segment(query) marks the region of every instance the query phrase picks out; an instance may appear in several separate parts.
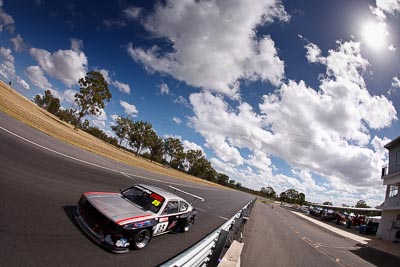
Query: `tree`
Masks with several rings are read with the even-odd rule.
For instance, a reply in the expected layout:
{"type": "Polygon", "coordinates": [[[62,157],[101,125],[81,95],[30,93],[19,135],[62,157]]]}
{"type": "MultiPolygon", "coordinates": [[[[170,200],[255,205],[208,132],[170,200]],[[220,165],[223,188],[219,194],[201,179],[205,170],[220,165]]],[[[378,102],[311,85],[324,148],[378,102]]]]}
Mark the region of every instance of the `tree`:
{"type": "Polygon", "coordinates": [[[269,186],[265,188],[263,186],[260,191],[261,193],[262,194],[267,197],[271,198],[275,198],[276,194],[275,190],[270,186],[269,186]]]}
{"type": "Polygon", "coordinates": [[[113,145],[117,146],[118,142],[118,141],[116,138],[108,136],[105,132],[97,127],[94,127],[90,126],[87,120],[84,121],[88,123],[86,126],[82,128],[85,132],[86,132],[100,139],[113,145]]]}
{"type": "Polygon", "coordinates": [[[175,138],[170,137],[164,140],[164,150],[166,154],[169,158],[169,162],[171,166],[179,160],[177,159],[180,159],[184,152],[184,148],[180,140],[181,139],[175,138]]]}
{"type": "Polygon", "coordinates": [[[242,186],[240,182],[238,182],[235,184],[235,188],[240,190],[241,188],[242,190],[242,186]]]}
{"type": "Polygon", "coordinates": [[[226,175],[222,173],[217,173],[216,177],[218,184],[225,185],[227,185],[229,181],[229,176],[226,175]]]}
{"type": "Polygon", "coordinates": [[[359,200],[355,206],[357,208],[369,208],[369,207],[364,200],[359,200]]]}
{"type": "Polygon", "coordinates": [[[76,110],[72,108],[68,108],[70,109],[63,109],[59,110],[58,114],[57,114],[60,119],[68,123],[75,125],[78,119],[78,115],[76,110]]]}
{"type": "Polygon", "coordinates": [[[203,157],[199,159],[197,170],[198,168],[198,172],[195,176],[209,181],[215,182],[216,181],[217,173],[208,160],[204,157],[203,157]]]}
{"type": "Polygon", "coordinates": [[[39,106],[51,113],[55,115],[59,112],[60,108],[60,99],[56,98],[52,95],[50,90],[46,90],[44,95],[42,98],[40,95],[36,95],[34,98],[34,102],[39,106]]]}
{"type": "Polygon", "coordinates": [[[101,109],[105,108],[104,100],[109,101],[112,96],[109,90],[108,85],[102,74],[98,71],[92,71],[87,73],[85,77],[78,80],[80,87],[80,92],[75,94],[75,101],[79,108],[78,118],[75,127],[76,130],[82,118],[87,115],[101,115],[101,109]]]}
{"type": "Polygon", "coordinates": [[[164,154],[163,145],[163,139],[160,137],[153,131],[154,132],[150,134],[149,139],[149,140],[150,160],[153,161],[162,162],[163,152],[164,154]]]}
{"type": "Polygon", "coordinates": [[[305,195],[304,193],[300,193],[294,189],[289,189],[280,194],[280,200],[283,201],[290,203],[294,203],[299,204],[301,205],[305,203],[305,195]]]}
{"type": "Polygon", "coordinates": [[[186,152],[186,153],[187,173],[192,175],[197,176],[201,171],[200,169],[205,166],[201,166],[200,161],[204,156],[202,151],[200,150],[190,150],[186,152]]]}
{"type": "Polygon", "coordinates": [[[305,194],[303,193],[299,193],[298,198],[296,202],[297,204],[302,205],[305,203],[305,194]]]}
{"type": "Polygon", "coordinates": [[[142,121],[137,121],[132,123],[130,127],[129,138],[129,142],[130,146],[136,149],[136,156],[138,156],[142,150],[142,149],[150,146],[150,136],[154,135],[155,133],[150,123],[142,121]]]}
{"type": "Polygon", "coordinates": [[[326,201],[322,204],[325,205],[333,206],[331,205],[333,205],[332,202],[326,201]]]}
{"type": "Polygon", "coordinates": [[[294,189],[289,189],[285,191],[287,198],[287,199],[289,203],[296,203],[297,197],[298,199],[298,195],[299,193],[294,189]]]}
{"type": "Polygon", "coordinates": [[[286,192],[281,192],[280,195],[280,201],[287,202],[288,202],[288,200],[286,192]]]}
{"type": "Polygon", "coordinates": [[[118,117],[116,121],[116,125],[112,126],[111,125],[111,130],[114,131],[117,136],[120,140],[119,141],[118,146],[121,146],[122,141],[129,138],[129,134],[131,126],[133,123],[133,122],[130,118],[126,117],[120,117],[122,116],[118,117]]]}

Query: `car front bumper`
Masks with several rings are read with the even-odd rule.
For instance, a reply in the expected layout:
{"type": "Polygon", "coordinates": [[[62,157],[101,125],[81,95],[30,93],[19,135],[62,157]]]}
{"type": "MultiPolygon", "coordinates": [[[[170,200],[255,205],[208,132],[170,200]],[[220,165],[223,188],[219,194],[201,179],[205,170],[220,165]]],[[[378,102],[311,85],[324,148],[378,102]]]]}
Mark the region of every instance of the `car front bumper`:
{"type": "Polygon", "coordinates": [[[106,249],[114,253],[121,254],[119,253],[124,253],[129,251],[129,247],[117,247],[113,245],[106,241],[106,239],[104,235],[100,235],[95,232],[88,226],[83,218],[80,214],[78,208],[74,217],[81,230],[95,242],[106,249]]]}

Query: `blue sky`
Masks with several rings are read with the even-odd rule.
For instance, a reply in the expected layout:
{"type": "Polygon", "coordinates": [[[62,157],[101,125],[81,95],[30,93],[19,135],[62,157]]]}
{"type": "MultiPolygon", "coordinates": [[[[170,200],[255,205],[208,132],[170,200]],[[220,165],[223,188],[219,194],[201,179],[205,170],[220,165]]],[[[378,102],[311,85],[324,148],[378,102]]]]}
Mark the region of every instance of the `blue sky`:
{"type": "Polygon", "coordinates": [[[159,135],[180,137],[186,149],[202,149],[215,168],[247,187],[258,190],[262,187],[271,186],[279,193],[290,188],[304,192],[308,201],[353,205],[362,198],[370,205],[380,204],[384,198],[384,189],[380,176],[380,167],[387,163],[387,151],[382,147],[400,134],[397,110],[400,106],[400,42],[398,28],[399,24],[400,4],[399,0],[353,1],[349,0],[331,1],[226,0],[202,1],[186,0],[150,1],[66,1],[31,0],[0,1],[0,77],[4,82],[12,81],[14,88],[30,99],[48,89],[61,99],[64,109],[73,106],[73,95],[78,89],[77,80],[91,70],[99,70],[105,75],[113,96],[101,116],[90,118],[91,123],[110,133],[110,127],[118,115],[129,115],[133,118],[150,122],[159,135]]]}

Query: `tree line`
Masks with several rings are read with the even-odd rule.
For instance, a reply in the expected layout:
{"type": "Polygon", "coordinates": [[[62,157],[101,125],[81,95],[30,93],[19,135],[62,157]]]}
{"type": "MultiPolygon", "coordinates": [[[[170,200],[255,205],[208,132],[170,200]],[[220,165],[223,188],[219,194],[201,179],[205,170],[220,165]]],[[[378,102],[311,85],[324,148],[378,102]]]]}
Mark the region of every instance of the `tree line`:
{"type": "MultiPolygon", "coordinates": [[[[111,126],[111,130],[115,133],[116,137],[109,136],[101,129],[95,126],[91,126],[87,119],[83,120],[86,115],[100,115],[102,110],[105,106],[105,101],[109,101],[112,96],[109,90],[108,85],[101,73],[97,71],[92,71],[78,81],[81,90],[75,94],[75,102],[78,108],[71,107],[66,109],[62,109],[60,103],[60,99],[53,96],[50,90],[46,90],[43,96],[37,94],[32,100],[39,106],[58,117],[62,120],[73,125],[75,129],[80,129],[102,140],[120,148],[130,151],[136,156],[140,156],[186,173],[202,179],[240,190],[245,190],[240,183],[230,179],[227,175],[218,172],[214,169],[201,150],[191,150],[185,151],[182,142],[179,138],[169,137],[164,139],[158,136],[151,123],[139,120],[135,122],[132,118],[125,116],[119,116],[116,120],[116,124],[111,126]]],[[[247,189],[250,193],[254,190],[247,189]]]]}
{"type": "MultiPolygon", "coordinates": [[[[364,200],[359,200],[354,207],[357,208],[370,208],[372,207],[368,206],[364,200]]],[[[322,204],[324,205],[333,206],[332,202],[328,201],[326,201],[322,204]]],[[[342,207],[351,207],[345,204],[342,204],[342,207]]]]}
{"type": "Polygon", "coordinates": [[[306,194],[296,191],[298,190],[292,189],[287,189],[286,191],[282,192],[278,195],[277,194],[274,189],[270,186],[266,187],[262,187],[260,191],[260,196],[275,200],[277,200],[288,203],[301,205],[306,204],[305,195],[306,194]]]}

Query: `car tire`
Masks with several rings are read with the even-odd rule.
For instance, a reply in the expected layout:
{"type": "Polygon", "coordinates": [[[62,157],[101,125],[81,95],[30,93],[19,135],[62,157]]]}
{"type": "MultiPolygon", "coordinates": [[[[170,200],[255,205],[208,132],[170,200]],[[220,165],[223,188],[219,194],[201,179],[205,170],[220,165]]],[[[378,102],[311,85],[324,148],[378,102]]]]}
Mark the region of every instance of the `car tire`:
{"type": "Polygon", "coordinates": [[[151,238],[151,234],[149,230],[147,229],[139,229],[134,235],[131,240],[131,245],[133,249],[138,250],[143,248],[149,243],[151,238]]]}

